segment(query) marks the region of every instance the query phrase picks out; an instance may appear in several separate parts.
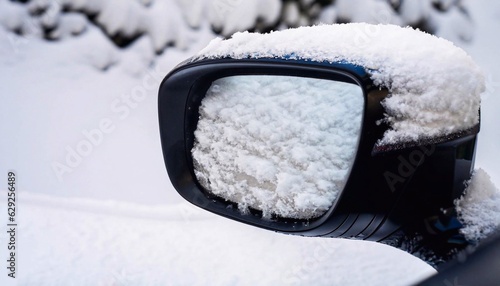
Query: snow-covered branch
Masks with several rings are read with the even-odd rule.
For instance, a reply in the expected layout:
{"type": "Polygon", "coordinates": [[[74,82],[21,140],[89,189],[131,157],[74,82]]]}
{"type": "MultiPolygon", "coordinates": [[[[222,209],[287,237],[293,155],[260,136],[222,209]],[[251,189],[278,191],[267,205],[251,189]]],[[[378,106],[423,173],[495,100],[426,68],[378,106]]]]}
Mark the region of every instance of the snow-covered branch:
{"type": "Polygon", "coordinates": [[[124,48],[144,35],[150,38],[154,52],[160,53],[170,46],[182,49],[188,44],[188,33],[204,27],[209,27],[217,34],[227,37],[238,31],[250,30],[262,32],[300,26],[324,23],[364,22],[373,23],[391,23],[405,26],[410,25],[425,31],[443,36],[453,41],[470,40],[473,34],[472,23],[466,9],[460,0],[272,0],[32,0],[18,1],[0,0],[0,26],[19,35],[40,37],[52,41],[80,35],[91,25],[98,26],[117,47],[124,48]]]}

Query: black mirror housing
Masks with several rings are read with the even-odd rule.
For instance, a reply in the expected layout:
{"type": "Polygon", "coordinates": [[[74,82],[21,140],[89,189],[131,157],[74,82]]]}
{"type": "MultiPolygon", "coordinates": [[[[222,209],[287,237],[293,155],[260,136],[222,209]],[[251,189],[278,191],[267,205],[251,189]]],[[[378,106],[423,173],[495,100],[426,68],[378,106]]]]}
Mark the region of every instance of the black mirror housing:
{"type": "Polygon", "coordinates": [[[173,185],[182,197],[197,206],[222,216],[255,226],[284,233],[311,236],[343,237],[386,242],[398,247],[402,236],[417,233],[424,237],[433,236],[431,241],[444,244],[455,239],[459,245],[466,243],[458,235],[457,222],[453,215],[453,200],[462,194],[464,187],[463,182],[468,179],[473,168],[475,143],[479,125],[465,132],[429,141],[397,146],[377,146],[377,142],[388,128],[387,124],[378,124],[385,114],[381,101],[389,95],[388,89],[376,87],[370,78],[370,71],[362,67],[343,62],[325,63],[301,60],[267,58],[255,59],[226,59],[188,61],[174,69],[162,82],[159,93],[159,116],[162,147],[168,173],[173,185]],[[345,187],[340,196],[328,211],[319,218],[306,220],[275,217],[265,220],[260,211],[254,210],[247,214],[242,214],[235,204],[210,194],[199,184],[194,173],[191,151],[199,115],[198,110],[202,100],[211,83],[220,78],[235,75],[282,75],[326,79],[357,84],[362,88],[365,101],[363,114],[361,134],[355,161],[345,187]],[[436,235],[443,237],[439,240],[434,239],[436,235]]]}

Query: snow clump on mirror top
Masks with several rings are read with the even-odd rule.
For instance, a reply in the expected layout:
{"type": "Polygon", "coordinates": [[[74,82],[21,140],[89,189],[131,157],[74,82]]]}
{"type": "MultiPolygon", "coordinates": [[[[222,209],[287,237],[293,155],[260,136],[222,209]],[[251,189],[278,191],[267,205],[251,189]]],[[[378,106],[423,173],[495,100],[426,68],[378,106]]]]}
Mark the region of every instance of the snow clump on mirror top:
{"type": "Polygon", "coordinates": [[[371,74],[371,78],[377,86],[389,88],[390,94],[382,103],[386,111],[385,120],[391,127],[378,142],[377,145],[395,145],[443,137],[472,128],[479,123],[480,94],[485,90],[484,76],[479,68],[467,54],[451,42],[409,27],[405,28],[393,25],[357,23],[350,23],[297,28],[263,34],[244,32],[236,33],[230,39],[224,40],[220,38],[215,39],[194,58],[197,59],[232,58],[236,59],[251,58],[283,58],[302,59],[319,62],[330,62],[343,61],[362,66],[371,74]]]}
{"type": "Polygon", "coordinates": [[[202,186],[214,195],[238,204],[238,209],[244,213],[248,213],[249,208],[260,210],[265,218],[270,218],[274,215],[287,218],[309,219],[322,215],[330,208],[344,187],[354,161],[359,140],[364,102],[363,92],[358,85],[328,80],[285,76],[252,76],[248,75],[222,78],[213,82],[199,108],[200,117],[195,134],[195,141],[192,152],[196,177],[202,186]]]}

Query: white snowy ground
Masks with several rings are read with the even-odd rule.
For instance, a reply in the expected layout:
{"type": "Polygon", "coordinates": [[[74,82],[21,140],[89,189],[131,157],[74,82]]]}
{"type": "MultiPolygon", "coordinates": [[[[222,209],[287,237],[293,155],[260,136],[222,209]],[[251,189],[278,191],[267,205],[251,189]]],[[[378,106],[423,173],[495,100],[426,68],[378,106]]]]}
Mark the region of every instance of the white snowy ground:
{"type": "MultiPolygon", "coordinates": [[[[81,36],[55,43],[43,42],[34,38],[19,38],[0,29],[0,134],[0,172],[5,180],[0,189],[6,189],[6,172],[14,169],[18,175],[18,277],[14,282],[6,276],[5,262],[0,262],[0,285],[110,285],[262,285],[281,284],[306,285],[409,285],[435,272],[429,266],[407,254],[383,245],[366,242],[286,236],[240,224],[198,210],[184,202],[170,185],[164,166],[159,141],[156,104],[158,82],[176,63],[200,50],[213,36],[203,27],[188,37],[190,49],[182,52],[171,48],[159,58],[157,67],[152,69],[144,65],[144,58],[152,58],[150,42],[144,38],[126,51],[117,51],[108,43],[97,29],[90,29],[81,36]],[[87,154],[81,158],[70,158],[71,165],[57,175],[53,168],[66,163],[68,153],[87,144],[87,154]],[[88,146],[84,132],[96,133],[101,124],[108,125],[100,129],[108,131],[88,146]],[[104,73],[98,69],[109,65],[104,73]]],[[[500,185],[499,158],[500,131],[496,126],[500,120],[499,106],[500,80],[499,54],[500,4],[494,0],[468,1],[473,16],[477,23],[474,43],[463,46],[487,73],[488,89],[483,98],[482,109],[482,123],[476,165],[485,169],[496,185],[500,185]]],[[[7,260],[6,237],[6,192],[0,192],[0,261],[7,260]]]]}

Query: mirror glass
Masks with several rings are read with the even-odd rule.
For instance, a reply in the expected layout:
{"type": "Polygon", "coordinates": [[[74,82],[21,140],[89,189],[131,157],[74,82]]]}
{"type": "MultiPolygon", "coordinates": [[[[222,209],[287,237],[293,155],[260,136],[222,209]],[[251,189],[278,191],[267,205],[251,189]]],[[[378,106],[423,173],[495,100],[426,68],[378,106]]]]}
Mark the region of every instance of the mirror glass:
{"type": "Polygon", "coordinates": [[[315,78],[269,75],[242,75],[222,78],[213,82],[202,101],[199,111],[199,117],[192,154],[195,174],[200,184],[209,192],[216,196],[237,204],[240,211],[247,214],[250,208],[262,211],[264,218],[280,217],[284,218],[307,219],[319,217],[329,209],[344,188],[355,158],[360,134],[364,102],[362,89],[357,84],[315,78]]]}

